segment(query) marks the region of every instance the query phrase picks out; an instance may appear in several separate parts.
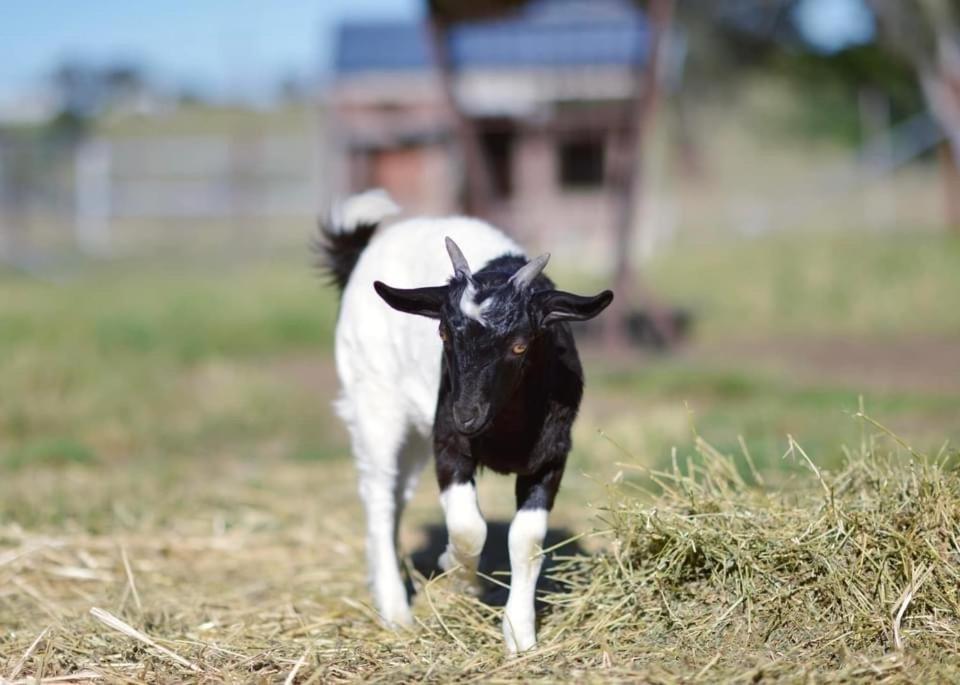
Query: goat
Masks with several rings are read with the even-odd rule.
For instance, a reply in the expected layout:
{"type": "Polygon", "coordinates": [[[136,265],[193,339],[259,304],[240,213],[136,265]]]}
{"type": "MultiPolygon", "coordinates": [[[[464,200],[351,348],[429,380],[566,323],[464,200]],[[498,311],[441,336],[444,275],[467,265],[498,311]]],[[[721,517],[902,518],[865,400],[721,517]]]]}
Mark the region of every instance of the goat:
{"type": "Polygon", "coordinates": [[[487,530],[476,499],[475,476],[480,467],[516,476],[516,513],[508,532],[511,584],[502,627],[508,652],[517,653],[536,644],[534,594],[542,560],[540,551],[571,443],[571,429],[582,397],[582,369],[568,322],[593,318],[612,302],[612,291],[586,298],[557,290],[543,273],[549,254],[528,261],[517,244],[488,223],[464,217],[408,219],[376,230],[382,222],[400,210],[383,190],[354,195],[335,210],[322,228],[327,266],[342,294],[335,336],[335,356],[342,392],[335,406],[350,433],[366,515],[369,578],[377,609],[388,626],[408,626],[413,622],[395,547],[401,513],[432,450],[449,541],[438,563],[473,589],[478,589],[477,569],[487,530]]]}

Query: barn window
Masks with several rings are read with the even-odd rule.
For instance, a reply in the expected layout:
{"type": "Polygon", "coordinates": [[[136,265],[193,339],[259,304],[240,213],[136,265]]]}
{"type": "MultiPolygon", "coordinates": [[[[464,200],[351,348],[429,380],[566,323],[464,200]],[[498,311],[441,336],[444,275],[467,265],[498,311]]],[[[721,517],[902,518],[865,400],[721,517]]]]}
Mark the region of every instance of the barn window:
{"type": "Polygon", "coordinates": [[[605,156],[603,142],[600,138],[594,139],[580,139],[561,142],[559,146],[559,172],[561,185],[565,188],[590,188],[602,185],[604,181],[605,156]]]}

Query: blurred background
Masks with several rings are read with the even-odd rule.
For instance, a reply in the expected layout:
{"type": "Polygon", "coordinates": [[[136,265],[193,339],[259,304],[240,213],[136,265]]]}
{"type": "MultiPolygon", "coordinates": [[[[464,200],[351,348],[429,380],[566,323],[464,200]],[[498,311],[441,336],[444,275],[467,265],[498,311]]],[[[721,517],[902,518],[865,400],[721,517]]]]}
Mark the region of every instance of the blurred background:
{"type": "MultiPolygon", "coordinates": [[[[960,434],[960,7],[946,0],[432,0],[332,0],[72,3],[38,0],[5,8],[0,47],[0,519],[24,525],[136,526],[191,512],[229,521],[266,507],[255,493],[298,493],[354,505],[347,438],[328,407],[337,390],[330,351],[337,301],[313,269],[309,246],[318,215],[338,195],[383,186],[411,213],[472,213],[493,221],[534,251],[552,251],[551,276],[568,290],[617,289],[616,304],[602,328],[581,330],[589,384],[568,482],[569,501],[588,501],[627,462],[658,468],[697,452],[697,435],[777,480],[805,467],[788,447],[790,434],[827,469],[841,462],[844,446],[871,440],[882,429],[855,419],[859,406],[917,448],[935,454],[960,434]]],[[[423,505],[433,517],[432,482],[423,505]]]]}

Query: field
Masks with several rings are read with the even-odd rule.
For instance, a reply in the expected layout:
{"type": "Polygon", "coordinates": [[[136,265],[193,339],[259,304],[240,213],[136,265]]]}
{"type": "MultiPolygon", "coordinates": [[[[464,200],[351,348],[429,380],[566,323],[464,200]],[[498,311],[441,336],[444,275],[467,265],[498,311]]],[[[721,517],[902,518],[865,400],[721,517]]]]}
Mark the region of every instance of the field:
{"type": "MultiPolygon", "coordinates": [[[[513,661],[500,653],[498,615],[512,487],[490,475],[480,479],[482,508],[492,527],[483,565],[491,580],[485,603],[452,596],[441,577],[426,581],[444,538],[432,474],[427,473],[405,521],[401,543],[416,586],[417,632],[399,635],[376,627],[364,585],[362,525],[345,434],[328,407],[337,389],[330,351],[337,302],[310,270],[308,254],[247,255],[228,262],[120,260],[107,265],[74,264],[49,281],[0,271],[0,682],[62,677],[113,682],[235,681],[426,680],[645,680],[659,682],[773,678],[924,680],[957,677],[960,618],[956,573],[960,480],[952,458],[960,430],[960,243],[930,233],[783,236],[696,246],[662,255],[648,267],[648,280],[664,298],[689,308],[695,315],[693,339],[676,353],[610,360],[597,349],[585,349],[588,389],[548,544],[577,539],[553,551],[539,650],[513,661]]],[[[560,270],[553,275],[570,288],[601,284],[595,276],[560,270]]]]}

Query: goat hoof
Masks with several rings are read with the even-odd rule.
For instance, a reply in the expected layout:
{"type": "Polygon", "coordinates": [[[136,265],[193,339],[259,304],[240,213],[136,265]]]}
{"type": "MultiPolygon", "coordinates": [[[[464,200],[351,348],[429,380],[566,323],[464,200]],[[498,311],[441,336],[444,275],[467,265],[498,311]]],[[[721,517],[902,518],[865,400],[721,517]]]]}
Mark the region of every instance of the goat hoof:
{"type": "Polygon", "coordinates": [[[535,628],[532,621],[527,621],[521,620],[514,622],[505,616],[503,626],[503,631],[507,653],[510,655],[516,655],[533,649],[537,644],[535,628]]]}
{"type": "Polygon", "coordinates": [[[438,566],[443,572],[447,572],[454,568],[457,564],[449,550],[442,553],[438,559],[438,566]]]}
{"type": "Polygon", "coordinates": [[[445,573],[453,571],[450,575],[450,581],[456,591],[475,597],[480,597],[483,592],[483,586],[475,571],[469,571],[457,562],[449,552],[445,552],[438,558],[438,566],[445,573]]]}
{"type": "Polygon", "coordinates": [[[394,630],[399,630],[412,628],[414,624],[412,613],[408,605],[397,603],[396,605],[384,609],[381,613],[381,619],[385,627],[394,630]]]}
{"type": "Polygon", "coordinates": [[[483,586],[479,579],[474,575],[474,577],[458,579],[457,585],[457,589],[463,594],[478,598],[483,595],[483,586]]]}

